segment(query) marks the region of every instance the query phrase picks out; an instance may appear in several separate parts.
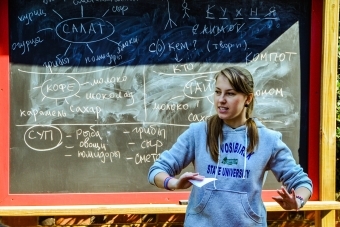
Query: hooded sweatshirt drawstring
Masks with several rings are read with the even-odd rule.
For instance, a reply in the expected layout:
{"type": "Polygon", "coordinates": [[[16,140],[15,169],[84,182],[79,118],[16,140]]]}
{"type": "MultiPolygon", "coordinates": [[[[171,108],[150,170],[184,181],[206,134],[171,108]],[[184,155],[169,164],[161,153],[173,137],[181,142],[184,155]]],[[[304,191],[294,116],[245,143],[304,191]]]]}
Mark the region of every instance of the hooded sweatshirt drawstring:
{"type": "Polygon", "coordinates": [[[246,166],[247,160],[247,149],[248,145],[247,136],[247,128],[246,126],[245,133],[245,146],[246,148],[244,156],[244,164],[243,171],[243,175],[242,179],[245,179],[246,166]]]}
{"type": "MultiPolygon", "coordinates": [[[[218,155],[217,170],[218,170],[219,166],[220,158],[220,135],[218,138],[218,155]]],[[[215,174],[214,178],[217,179],[217,172],[219,171],[216,171],[215,170],[215,174]]],[[[214,189],[216,189],[216,183],[215,185],[216,179],[214,182],[214,189]]]]}

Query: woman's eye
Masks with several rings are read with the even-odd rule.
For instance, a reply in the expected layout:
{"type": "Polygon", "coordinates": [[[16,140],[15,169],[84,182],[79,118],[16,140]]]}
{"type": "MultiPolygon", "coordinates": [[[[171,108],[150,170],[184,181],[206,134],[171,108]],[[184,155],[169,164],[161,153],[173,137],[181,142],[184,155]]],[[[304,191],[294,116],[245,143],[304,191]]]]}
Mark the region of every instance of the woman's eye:
{"type": "Polygon", "coordinates": [[[235,94],[231,92],[230,92],[225,93],[229,96],[234,96],[235,94]]]}
{"type": "Polygon", "coordinates": [[[215,90],[216,95],[217,94],[221,94],[221,92],[217,90],[215,90]]]}

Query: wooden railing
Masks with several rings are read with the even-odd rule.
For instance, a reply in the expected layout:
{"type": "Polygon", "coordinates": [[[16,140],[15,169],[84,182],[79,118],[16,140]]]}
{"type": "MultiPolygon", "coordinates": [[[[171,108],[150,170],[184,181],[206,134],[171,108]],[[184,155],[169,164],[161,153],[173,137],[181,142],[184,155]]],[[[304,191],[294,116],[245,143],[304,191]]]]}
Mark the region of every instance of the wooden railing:
{"type": "MultiPolygon", "coordinates": [[[[95,205],[51,206],[4,206],[0,207],[0,216],[61,216],[68,215],[66,216],[79,215],[99,215],[122,214],[158,214],[167,213],[172,214],[185,213],[187,205],[173,204],[127,204],[123,205],[95,205]]],[[[331,211],[340,210],[340,202],[334,201],[309,201],[300,211],[331,211]]],[[[268,212],[285,211],[275,202],[263,202],[268,212]]]]}

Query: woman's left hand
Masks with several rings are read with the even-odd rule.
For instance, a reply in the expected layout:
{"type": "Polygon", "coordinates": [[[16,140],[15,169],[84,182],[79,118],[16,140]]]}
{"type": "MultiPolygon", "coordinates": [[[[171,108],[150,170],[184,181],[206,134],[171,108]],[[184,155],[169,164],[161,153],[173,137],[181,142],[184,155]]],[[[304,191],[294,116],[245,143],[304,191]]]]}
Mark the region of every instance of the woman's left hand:
{"type": "Polygon", "coordinates": [[[284,209],[287,210],[291,210],[293,209],[298,210],[299,208],[299,206],[296,199],[296,195],[294,189],[292,189],[292,193],[290,195],[287,190],[282,186],[280,191],[278,188],[277,193],[280,195],[271,197],[284,209]]]}

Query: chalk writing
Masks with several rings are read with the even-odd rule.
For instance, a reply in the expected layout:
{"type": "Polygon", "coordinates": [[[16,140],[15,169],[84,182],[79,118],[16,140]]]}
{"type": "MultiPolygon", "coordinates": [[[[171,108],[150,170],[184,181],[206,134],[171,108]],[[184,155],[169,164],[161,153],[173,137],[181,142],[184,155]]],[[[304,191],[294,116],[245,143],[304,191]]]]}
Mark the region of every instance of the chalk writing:
{"type": "Polygon", "coordinates": [[[286,61],[292,61],[294,56],[298,55],[297,54],[296,52],[292,52],[276,53],[269,53],[265,52],[263,53],[255,53],[257,54],[249,53],[247,54],[246,61],[247,63],[257,61],[281,61],[279,62],[286,61]]]}
{"type": "Polygon", "coordinates": [[[38,44],[43,43],[44,39],[43,41],[40,37],[36,37],[29,40],[24,41],[15,43],[12,44],[12,50],[16,50],[18,47],[18,49],[22,49],[21,55],[25,54],[25,53],[30,51],[30,46],[33,45],[33,47],[37,47],[38,44]]]}
{"type": "Polygon", "coordinates": [[[104,54],[101,54],[96,56],[86,57],[85,58],[85,63],[92,63],[100,61],[104,61],[104,60],[108,59],[108,63],[106,64],[110,65],[112,64],[117,65],[118,63],[118,61],[122,60],[122,56],[121,55],[117,55],[108,53],[104,54]]]}
{"type": "Polygon", "coordinates": [[[153,110],[167,110],[176,111],[183,110],[187,110],[189,109],[189,105],[187,104],[170,104],[172,103],[164,104],[160,104],[154,103],[153,110]]]}
{"type": "Polygon", "coordinates": [[[44,66],[51,70],[52,67],[57,67],[69,64],[70,63],[70,59],[68,57],[62,56],[59,54],[55,57],[57,58],[53,61],[44,62],[43,65],[44,66]]]}
{"type": "Polygon", "coordinates": [[[117,13],[121,13],[123,16],[125,12],[126,11],[128,10],[128,7],[126,6],[112,6],[112,12],[117,13]]]}
{"type": "Polygon", "coordinates": [[[239,43],[225,43],[222,41],[217,42],[219,43],[210,43],[210,41],[208,41],[207,45],[207,49],[210,53],[211,50],[215,50],[224,49],[229,52],[236,49],[242,49],[246,50],[247,48],[247,44],[245,40],[244,39],[242,43],[242,41],[239,43]]]}
{"type": "Polygon", "coordinates": [[[46,4],[53,2],[55,1],[53,0],[43,0],[43,3],[46,4]]]}
{"type": "Polygon", "coordinates": [[[106,152],[100,151],[102,152],[96,151],[78,151],[78,158],[95,159],[99,159],[102,163],[106,163],[107,159],[112,163],[115,159],[120,159],[120,153],[119,151],[111,152],[106,152]]]}
{"type": "Polygon", "coordinates": [[[191,122],[197,122],[206,121],[210,116],[211,115],[205,116],[207,115],[202,115],[190,113],[188,116],[188,121],[191,122]]]}
{"type": "MultiPolygon", "coordinates": [[[[144,179],[149,166],[158,159],[161,153],[171,147],[191,123],[204,122],[216,113],[214,108],[215,74],[229,65],[238,65],[246,68],[254,75],[255,95],[255,107],[252,116],[261,118],[269,128],[293,132],[296,136],[287,138],[291,144],[299,143],[300,105],[301,72],[305,66],[301,64],[300,51],[307,47],[300,37],[303,31],[302,24],[306,24],[306,12],[296,12],[296,2],[289,0],[283,3],[278,0],[271,0],[249,4],[223,1],[181,0],[177,1],[121,0],[77,0],[67,1],[45,0],[38,3],[14,0],[10,13],[10,30],[11,134],[11,161],[21,164],[20,168],[14,165],[14,175],[19,181],[28,176],[24,183],[39,182],[35,185],[21,186],[23,190],[16,188],[20,181],[13,184],[14,192],[25,193],[29,190],[41,192],[54,192],[60,190],[78,192],[87,189],[101,192],[116,190],[143,190],[149,187],[147,182],[132,185],[129,178],[144,179]],[[33,168],[37,159],[45,173],[38,173],[33,168]],[[19,157],[29,157],[30,162],[23,162],[19,157]],[[57,182],[61,175],[70,177],[57,182]],[[46,185],[44,190],[40,190],[39,185],[46,185]],[[81,185],[73,183],[88,180],[81,185]]],[[[226,160],[228,165],[234,160],[226,160]]]]}
{"type": "Polygon", "coordinates": [[[96,118],[98,119],[99,118],[99,114],[102,112],[102,108],[98,106],[78,106],[70,105],[69,110],[73,113],[84,114],[96,114],[96,118]]]}
{"type": "Polygon", "coordinates": [[[143,135],[156,135],[160,137],[166,138],[166,134],[165,129],[161,129],[158,127],[154,125],[150,125],[149,127],[137,127],[133,128],[132,132],[134,132],[139,134],[139,138],[142,139],[143,137],[143,135]]]}
{"type": "Polygon", "coordinates": [[[284,96],[283,93],[284,93],[282,88],[272,88],[268,90],[256,90],[254,94],[256,95],[254,96],[279,96],[283,97],[284,96]]]}
{"type": "Polygon", "coordinates": [[[98,139],[102,140],[102,136],[101,138],[99,131],[95,131],[93,125],[92,127],[91,125],[90,130],[85,131],[81,129],[78,129],[76,132],[76,138],[79,139],[81,137],[96,138],[100,138],[98,139]]]}
{"type": "Polygon", "coordinates": [[[93,86],[93,85],[102,84],[114,84],[119,83],[126,82],[128,78],[126,77],[128,76],[111,76],[113,77],[108,77],[105,79],[102,78],[96,79],[93,80],[93,83],[89,83],[93,86]]]}
{"type": "Polygon", "coordinates": [[[32,11],[34,12],[30,12],[24,15],[18,16],[19,20],[22,21],[26,21],[26,25],[28,25],[33,21],[33,17],[47,16],[46,15],[46,14],[43,9],[39,9],[37,10],[32,11]]]}
{"type": "Polygon", "coordinates": [[[30,110],[24,110],[20,109],[20,117],[33,117],[35,122],[37,121],[37,117],[49,116],[58,117],[66,117],[67,115],[65,111],[63,110],[44,110],[46,111],[34,109],[30,110]]]}
{"type": "Polygon", "coordinates": [[[97,42],[101,40],[105,39],[110,36],[115,32],[114,26],[110,22],[102,20],[101,18],[95,18],[89,17],[91,18],[74,18],[66,20],[60,23],[56,27],[56,34],[62,39],[68,42],[75,43],[88,43],[97,42]]]}
{"type": "Polygon", "coordinates": [[[160,154],[155,154],[155,153],[153,154],[148,154],[144,155],[136,154],[135,159],[135,164],[140,164],[154,162],[158,159],[160,154]]]}
{"type": "Polygon", "coordinates": [[[38,151],[49,151],[55,149],[61,145],[62,143],[62,135],[60,129],[54,126],[50,126],[46,125],[48,126],[33,126],[26,130],[24,136],[24,140],[27,146],[33,150],[38,151]],[[50,147],[45,147],[40,145],[44,143],[42,142],[48,142],[49,146],[50,147]]]}
{"type": "Polygon", "coordinates": [[[243,26],[244,28],[245,23],[235,23],[231,25],[222,26],[224,25],[207,25],[205,24],[201,26],[198,24],[194,25],[192,29],[192,34],[195,35],[199,35],[197,34],[204,35],[211,35],[216,36],[222,33],[227,33],[234,32],[239,33],[241,30],[243,26]]]}

